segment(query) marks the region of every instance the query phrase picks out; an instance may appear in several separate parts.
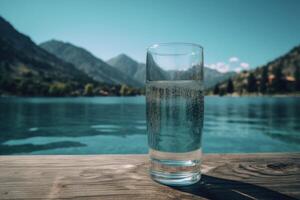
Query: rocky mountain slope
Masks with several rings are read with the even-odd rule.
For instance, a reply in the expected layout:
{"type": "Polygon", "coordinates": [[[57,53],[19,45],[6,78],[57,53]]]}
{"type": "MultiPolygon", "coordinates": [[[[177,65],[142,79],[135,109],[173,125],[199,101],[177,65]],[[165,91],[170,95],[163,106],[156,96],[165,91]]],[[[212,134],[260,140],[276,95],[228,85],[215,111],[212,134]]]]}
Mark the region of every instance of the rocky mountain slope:
{"type": "Polygon", "coordinates": [[[91,53],[85,49],[74,45],[70,43],[67,43],[55,40],[51,40],[40,44],[40,47],[53,54],[64,61],[72,63],[76,68],[85,73],[97,81],[110,84],[123,84],[135,87],[140,87],[143,85],[138,81],[137,81],[130,76],[109,65],[100,59],[96,57],[91,53]]]}
{"type": "Polygon", "coordinates": [[[36,45],[29,37],[19,32],[8,22],[4,18],[0,17],[0,94],[19,95],[47,95],[59,87],[66,87],[65,90],[74,90],[83,88],[85,83],[94,83],[92,79],[69,63],[65,62],[36,45]]]}

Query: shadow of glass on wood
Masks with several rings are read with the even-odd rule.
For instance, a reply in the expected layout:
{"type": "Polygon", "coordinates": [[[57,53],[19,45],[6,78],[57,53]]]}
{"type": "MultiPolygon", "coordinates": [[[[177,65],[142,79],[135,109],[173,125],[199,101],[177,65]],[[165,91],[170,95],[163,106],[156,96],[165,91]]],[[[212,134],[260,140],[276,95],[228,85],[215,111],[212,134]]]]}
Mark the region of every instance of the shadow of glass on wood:
{"type": "Polygon", "coordinates": [[[40,145],[30,144],[12,145],[8,145],[0,144],[0,155],[7,155],[21,153],[26,153],[43,150],[47,150],[61,148],[80,147],[82,147],[86,146],[86,145],[79,142],[65,141],[61,141],[63,142],[54,142],[46,144],[38,144],[40,145]]]}
{"type": "Polygon", "coordinates": [[[264,187],[238,181],[231,180],[219,178],[214,177],[206,175],[202,175],[202,180],[194,185],[181,187],[171,187],[177,190],[195,195],[211,200],[242,200],[265,199],[270,199],[291,200],[296,200],[296,199],[264,187]]]}

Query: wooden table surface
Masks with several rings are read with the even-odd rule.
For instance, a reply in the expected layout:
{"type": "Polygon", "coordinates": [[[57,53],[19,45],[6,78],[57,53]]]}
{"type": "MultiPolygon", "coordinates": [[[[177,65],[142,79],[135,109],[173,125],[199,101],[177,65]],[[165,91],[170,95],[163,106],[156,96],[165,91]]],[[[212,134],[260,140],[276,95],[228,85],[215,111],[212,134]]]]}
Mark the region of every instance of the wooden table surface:
{"type": "Polygon", "coordinates": [[[148,159],[147,155],[103,155],[79,156],[0,156],[0,199],[126,199],[126,200],[137,199],[228,199],[232,200],[237,199],[273,199],[277,200],[286,199],[300,199],[300,153],[288,153],[284,154],[210,154],[204,156],[202,168],[203,174],[201,182],[188,187],[171,187],[159,184],[151,180],[148,175],[148,159]]]}

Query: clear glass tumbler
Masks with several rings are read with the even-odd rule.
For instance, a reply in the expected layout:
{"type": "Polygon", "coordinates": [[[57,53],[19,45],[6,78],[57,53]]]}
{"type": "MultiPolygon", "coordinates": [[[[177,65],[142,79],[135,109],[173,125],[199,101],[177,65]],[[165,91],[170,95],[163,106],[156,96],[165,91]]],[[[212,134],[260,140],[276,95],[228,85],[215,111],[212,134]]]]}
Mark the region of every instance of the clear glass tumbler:
{"type": "Polygon", "coordinates": [[[147,127],[150,162],[150,175],[154,180],[167,185],[189,185],[198,182],[201,177],[200,165],[201,163],[201,144],[203,121],[204,104],[203,91],[203,49],[200,45],[185,43],[164,43],[153,45],[147,49],[146,81],[147,127]]]}

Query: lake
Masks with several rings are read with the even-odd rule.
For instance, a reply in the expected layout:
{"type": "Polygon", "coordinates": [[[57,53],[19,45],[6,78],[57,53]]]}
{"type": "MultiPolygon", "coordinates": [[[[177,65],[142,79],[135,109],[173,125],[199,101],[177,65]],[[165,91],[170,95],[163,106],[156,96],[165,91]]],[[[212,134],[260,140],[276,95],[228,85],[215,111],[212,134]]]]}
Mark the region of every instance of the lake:
{"type": "MultiPolygon", "coordinates": [[[[0,98],[0,154],[4,155],[15,154],[118,154],[147,153],[148,148],[147,143],[145,112],[145,96],[137,97],[88,97],[66,98],[29,98],[7,97],[0,98]]],[[[203,135],[203,149],[205,153],[244,153],[267,152],[291,152],[300,151],[300,98],[296,97],[205,97],[205,117],[203,135]]]]}

